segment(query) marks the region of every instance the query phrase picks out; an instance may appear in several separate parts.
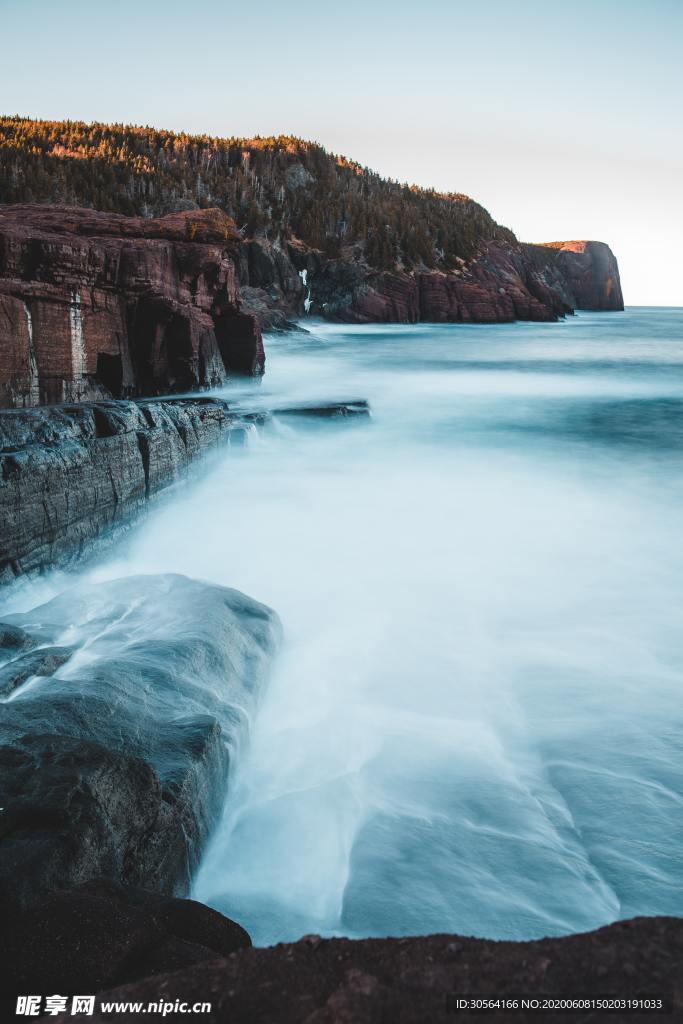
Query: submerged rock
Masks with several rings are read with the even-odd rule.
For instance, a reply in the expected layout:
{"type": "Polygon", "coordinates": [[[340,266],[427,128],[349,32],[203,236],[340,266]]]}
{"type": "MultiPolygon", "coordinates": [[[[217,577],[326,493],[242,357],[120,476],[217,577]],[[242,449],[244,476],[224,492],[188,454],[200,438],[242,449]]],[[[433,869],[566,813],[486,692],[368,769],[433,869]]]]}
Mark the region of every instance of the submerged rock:
{"type": "MultiPolygon", "coordinates": [[[[71,648],[53,647],[44,647],[21,655],[0,668],[0,697],[7,696],[33,676],[43,677],[52,675],[55,671],[68,661],[72,653],[71,648]]],[[[4,627],[0,623],[0,631],[4,627]]]]}
{"type": "Polygon", "coordinates": [[[318,404],[306,404],[283,408],[274,409],[272,415],[282,417],[306,417],[323,419],[355,416],[366,417],[370,415],[370,409],[368,401],[361,399],[347,401],[318,404]]]}
{"type": "Polygon", "coordinates": [[[167,893],[185,894],[203,845],[225,797],[229,771],[241,747],[280,636],[279,620],[271,610],[234,590],[173,575],[137,577],[74,588],[29,613],[7,617],[8,626],[21,628],[39,644],[58,644],[75,650],[69,661],[49,677],[16,689],[0,706],[0,899],[29,906],[53,891],[102,877],[167,893]]]}
{"type": "Polygon", "coordinates": [[[13,655],[18,651],[26,650],[34,646],[36,642],[28,633],[18,627],[10,625],[6,623],[0,623],[0,654],[5,655],[11,651],[13,655]]]}

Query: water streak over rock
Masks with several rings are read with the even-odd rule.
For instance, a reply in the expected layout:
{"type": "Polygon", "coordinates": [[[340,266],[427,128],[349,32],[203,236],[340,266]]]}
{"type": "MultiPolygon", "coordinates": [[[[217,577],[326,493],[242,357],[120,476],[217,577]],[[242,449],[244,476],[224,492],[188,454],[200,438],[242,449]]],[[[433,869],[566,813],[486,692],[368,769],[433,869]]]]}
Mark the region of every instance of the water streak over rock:
{"type": "Polygon", "coordinates": [[[0,899],[29,906],[50,892],[101,877],[168,893],[183,894],[218,810],[223,804],[229,769],[242,744],[279,639],[280,625],[273,611],[235,591],[173,575],[132,577],[103,584],[79,586],[28,613],[7,616],[8,625],[25,631],[35,641],[34,653],[57,644],[75,651],[67,663],[50,675],[45,664],[40,677],[27,679],[0,706],[0,899]]]}

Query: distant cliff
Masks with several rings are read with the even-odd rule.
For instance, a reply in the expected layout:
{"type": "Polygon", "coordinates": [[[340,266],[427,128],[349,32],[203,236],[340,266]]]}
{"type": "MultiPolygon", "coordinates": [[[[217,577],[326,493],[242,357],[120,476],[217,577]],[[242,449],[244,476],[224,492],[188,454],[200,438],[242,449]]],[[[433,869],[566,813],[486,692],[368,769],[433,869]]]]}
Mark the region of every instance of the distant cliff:
{"type": "Polygon", "coordinates": [[[300,316],[304,312],[343,322],[459,322],[492,323],[519,320],[552,321],[577,309],[623,310],[623,303],[616,260],[608,246],[601,242],[574,242],[552,246],[525,245],[507,241],[482,241],[471,259],[457,261],[455,268],[449,271],[425,268],[378,270],[365,261],[340,257],[333,259],[296,241],[282,245],[255,238],[240,245],[235,256],[243,303],[257,315],[265,328],[277,329],[286,325],[286,316],[300,316]]]}
{"type": "Polygon", "coordinates": [[[525,251],[552,280],[557,280],[557,274],[566,289],[566,295],[573,308],[600,311],[614,311],[623,310],[624,306],[617,260],[607,244],[597,241],[567,241],[524,246],[525,251]]]}
{"type": "Polygon", "coordinates": [[[286,329],[305,313],[345,322],[462,322],[551,321],[576,309],[623,310],[617,262],[608,246],[595,240],[523,245],[474,201],[458,193],[444,195],[386,180],[357,164],[298,139],[218,139],[121,126],[0,118],[0,285],[0,404],[14,406],[171,393],[219,384],[231,373],[261,374],[265,365],[260,329],[286,329]]]}

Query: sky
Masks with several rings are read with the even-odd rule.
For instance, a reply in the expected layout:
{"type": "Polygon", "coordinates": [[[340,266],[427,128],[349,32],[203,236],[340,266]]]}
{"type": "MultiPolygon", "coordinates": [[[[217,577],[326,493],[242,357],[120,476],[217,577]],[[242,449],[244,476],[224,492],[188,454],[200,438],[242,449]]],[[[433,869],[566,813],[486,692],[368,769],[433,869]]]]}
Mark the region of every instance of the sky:
{"type": "Polygon", "coordinates": [[[683,305],[683,58],[683,0],[392,0],[297,1],[204,0],[201,4],[171,0],[0,0],[0,111],[41,118],[115,121],[219,135],[291,134],[310,139],[397,180],[470,194],[524,241],[593,238],[609,242],[619,261],[627,305],[683,305]]]}

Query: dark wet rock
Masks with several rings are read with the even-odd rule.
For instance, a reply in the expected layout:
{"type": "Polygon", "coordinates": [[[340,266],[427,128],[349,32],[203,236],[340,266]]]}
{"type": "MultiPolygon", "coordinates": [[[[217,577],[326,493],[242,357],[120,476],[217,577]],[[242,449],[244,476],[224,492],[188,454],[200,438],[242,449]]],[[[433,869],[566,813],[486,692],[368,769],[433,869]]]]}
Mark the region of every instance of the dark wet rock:
{"type": "MultiPolygon", "coordinates": [[[[259,949],[243,949],[226,959],[203,963],[172,973],[139,981],[101,994],[104,1000],[211,1002],[213,1011],[202,1018],[220,1024],[259,1024],[267,1020],[279,1024],[425,1024],[451,1024],[452,1020],[479,1021],[484,1017],[513,1024],[536,1024],[540,1021],[578,1019],[587,1023],[607,1018],[641,1024],[655,1020],[680,1020],[683,1010],[680,964],[683,956],[683,920],[672,918],[640,918],[608,926],[592,933],[530,942],[498,942],[445,935],[398,939],[346,940],[309,937],[297,943],[259,949]],[[641,994],[658,995],[673,1005],[673,1015],[611,1012],[587,1009],[578,1014],[525,1011],[468,1014],[457,1010],[453,999],[467,994],[494,998],[508,996],[629,996],[641,994]]],[[[134,1013],[118,1014],[116,1021],[138,1020],[134,1013]]],[[[79,1019],[94,1021],[111,1019],[96,1011],[95,1016],[79,1019]]],[[[147,1014],[145,1020],[161,1019],[161,1015],[147,1014]]]]}
{"type": "Polygon", "coordinates": [[[332,418],[361,416],[365,417],[370,415],[370,408],[368,402],[364,400],[351,400],[353,401],[328,403],[317,405],[301,405],[284,408],[277,408],[272,411],[273,416],[286,417],[305,417],[325,419],[332,418]]]}
{"type": "Polygon", "coordinates": [[[49,407],[40,409],[0,411],[0,520],[4,524],[0,537],[0,582],[50,566],[61,560],[78,556],[94,542],[127,525],[133,516],[145,509],[150,498],[181,477],[198,457],[219,444],[244,445],[246,425],[230,412],[226,402],[207,398],[95,403],[49,407]]]}
{"type": "Polygon", "coordinates": [[[52,893],[35,907],[1,916],[0,928],[0,988],[6,996],[31,992],[68,994],[91,993],[158,973],[173,971],[231,954],[251,945],[249,936],[240,926],[207,907],[194,901],[172,898],[99,878],[78,888],[52,893]]]}
{"type": "Polygon", "coordinates": [[[51,676],[70,659],[73,649],[61,647],[44,647],[19,656],[0,668],[0,697],[9,695],[29,679],[34,676],[43,677],[51,676]]]}
{"type": "Polygon", "coordinates": [[[16,653],[17,651],[26,650],[34,646],[37,642],[27,633],[18,627],[2,622],[0,625],[0,654],[5,655],[9,652],[16,653]]]}
{"type": "Polygon", "coordinates": [[[279,639],[279,621],[269,609],[233,590],[176,576],[148,576],[77,587],[31,612],[6,618],[45,645],[67,636],[78,652],[68,670],[36,683],[0,706],[0,901],[13,899],[26,907],[56,890],[101,877],[182,896],[225,795],[230,769],[248,734],[248,725],[279,639]]]}
{"type": "MultiPolygon", "coordinates": [[[[0,901],[14,899],[24,907],[40,901],[49,892],[102,876],[173,892],[188,867],[180,817],[164,798],[158,776],[146,761],[103,747],[84,738],[39,733],[15,738],[11,745],[0,746],[0,797],[4,811],[0,812],[0,901]]],[[[1,729],[9,723],[3,709],[1,729]]],[[[208,783],[223,780],[214,772],[208,783]]],[[[29,728],[31,722],[24,720],[22,728],[29,728]]],[[[60,723],[65,728],[65,708],[60,723]]],[[[36,728],[46,728],[41,719],[36,728]]]]}
{"type": "Polygon", "coordinates": [[[243,304],[257,317],[264,332],[271,333],[286,333],[304,330],[295,318],[298,314],[298,310],[289,308],[290,304],[282,294],[272,294],[263,289],[245,286],[240,289],[243,304]]]}
{"type": "MultiPolygon", "coordinates": [[[[194,462],[211,449],[224,445],[243,447],[255,424],[267,422],[270,412],[232,409],[223,399],[196,396],[128,401],[106,401],[21,410],[0,410],[0,560],[0,583],[92,553],[93,545],[109,541],[147,507],[151,498],[184,476],[194,462]]],[[[367,415],[367,404],[360,400],[347,403],[326,403],[301,415],[367,415]]],[[[4,637],[0,628],[0,648],[13,642],[10,633],[4,637]]]]}

